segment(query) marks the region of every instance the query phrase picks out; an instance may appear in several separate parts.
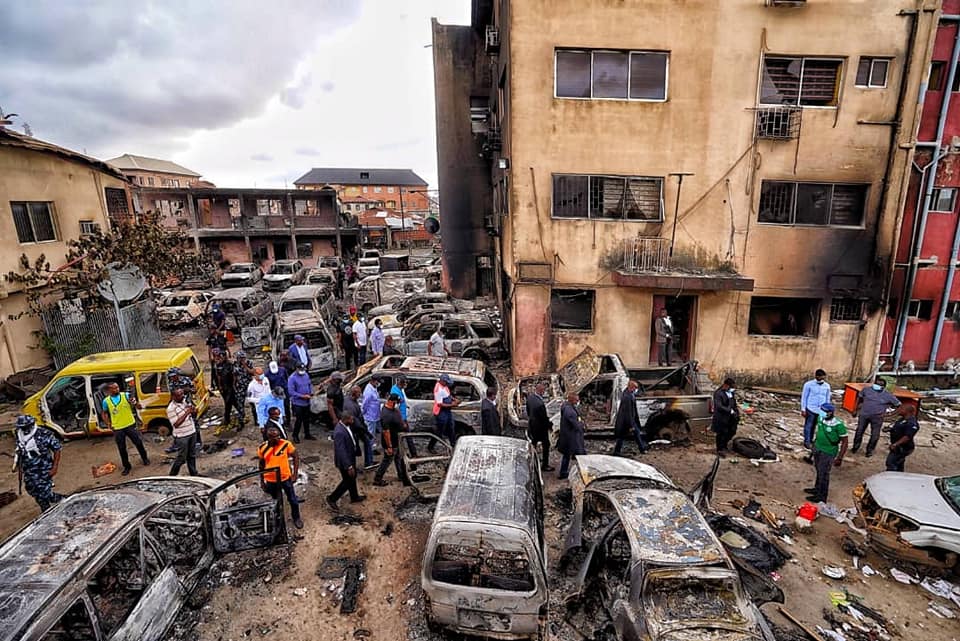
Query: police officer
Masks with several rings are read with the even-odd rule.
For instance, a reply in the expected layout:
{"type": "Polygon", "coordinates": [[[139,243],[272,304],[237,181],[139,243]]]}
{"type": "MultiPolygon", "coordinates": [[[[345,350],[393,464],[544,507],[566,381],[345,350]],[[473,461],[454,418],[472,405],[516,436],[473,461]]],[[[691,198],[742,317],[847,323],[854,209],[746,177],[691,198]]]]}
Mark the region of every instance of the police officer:
{"type": "Polygon", "coordinates": [[[61,455],[61,442],[49,429],[37,425],[33,416],[19,415],[16,420],[16,445],[15,464],[21,475],[23,484],[28,494],[34,498],[41,510],[45,511],[65,497],[53,492],[53,478],[57,473],[61,455]]]}
{"type": "Polygon", "coordinates": [[[902,417],[893,424],[890,431],[890,440],[889,453],[885,463],[886,471],[903,472],[906,459],[915,449],[914,439],[919,430],[919,424],[916,417],[916,406],[906,404],[901,406],[902,417]]]}

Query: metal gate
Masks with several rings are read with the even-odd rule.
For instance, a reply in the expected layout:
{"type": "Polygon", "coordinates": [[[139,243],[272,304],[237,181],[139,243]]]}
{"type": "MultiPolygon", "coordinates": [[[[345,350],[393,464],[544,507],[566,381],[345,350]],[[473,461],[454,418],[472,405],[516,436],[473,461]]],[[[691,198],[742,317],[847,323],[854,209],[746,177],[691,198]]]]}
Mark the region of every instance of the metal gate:
{"type": "Polygon", "coordinates": [[[73,299],[65,299],[48,307],[41,315],[46,337],[42,344],[50,354],[58,370],[81,357],[95,353],[128,349],[161,348],[162,342],[154,301],[146,300],[120,308],[120,318],[123,324],[122,333],[114,308],[101,308],[85,310],[79,302],[73,299]]]}

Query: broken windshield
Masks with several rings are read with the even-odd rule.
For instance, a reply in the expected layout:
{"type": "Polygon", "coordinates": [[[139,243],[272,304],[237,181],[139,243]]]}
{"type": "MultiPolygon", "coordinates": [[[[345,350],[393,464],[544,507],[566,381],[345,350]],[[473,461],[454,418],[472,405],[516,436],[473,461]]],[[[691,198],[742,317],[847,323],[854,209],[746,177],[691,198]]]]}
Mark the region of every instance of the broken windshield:
{"type": "Polygon", "coordinates": [[[668,626],[673,623],[684,623],[708,621],[732,625],[742,625],[748,621],[740,609],[733,575],[720,577],[684,576],[669,575],[663,576],[649,575],[642,598],[652,619],[662,626],[668,626]]]}
{"type": "Polygon", "coordinates": [[[281,264],[275,264],[271,267],[270,272],[272,274],[280,274],[285,275],[294,273],[293,265],[281,264]]]}
{"type": "Polygon", "coordinates": [[[227,273],[245,273],[252,272],[254,268],[254,265],[244,264],[236,264],[231,266],[227,269],[227,273]]]}
{"type": "Polygon", "coordinates": [[[165,299],[162,306],[165,307],[184,307],[190,304],[191,298],[188,296],[170,296],[165,299]]]}
{"type": "Polygon", "coordinates": [[[432,577],[435,581],[456,585],[523,592],[529,592],[535,589],[534,578],[528,560],[522,551],[510,551],[495,549],[486,542],[476,545],[454,545],[442,544],[437,546],[432,569],[432,577]]]}
{"type": "Polygon", "coordinates": [[[313,311],[313,302],[309,299],[300,299],[298,300],[289,300],[281,302],[280,313],[295,311],[313,311]]]}
{"type": "Polygon", "coordinates": [[[282,345],[291,345],[294,341],[295,335],[303,335],[308,349],[313,350],[330,346],[326,339],[326,334],[321,330],[299,330],[297,331],[285,332],[282,337],[282,345]]]}
{"type": "Polygon", "coordinates": [[[945,499],[956,512],[960,515],[960,475],[957,476],[941,478],[936,480],[936,485],[945,499]]]}

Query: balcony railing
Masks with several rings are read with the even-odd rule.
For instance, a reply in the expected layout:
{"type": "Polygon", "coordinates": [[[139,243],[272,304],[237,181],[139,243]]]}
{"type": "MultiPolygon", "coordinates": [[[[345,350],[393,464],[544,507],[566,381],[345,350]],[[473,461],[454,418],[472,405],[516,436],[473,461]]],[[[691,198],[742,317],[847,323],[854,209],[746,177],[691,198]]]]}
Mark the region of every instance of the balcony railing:
{"type": "Polygon", "coordinates": [[[657,237],[639,237],[624,240],[624,270],[628,272],[660,272],[669,270],[669,253],[670,243],[669,239],[657,237]]]}

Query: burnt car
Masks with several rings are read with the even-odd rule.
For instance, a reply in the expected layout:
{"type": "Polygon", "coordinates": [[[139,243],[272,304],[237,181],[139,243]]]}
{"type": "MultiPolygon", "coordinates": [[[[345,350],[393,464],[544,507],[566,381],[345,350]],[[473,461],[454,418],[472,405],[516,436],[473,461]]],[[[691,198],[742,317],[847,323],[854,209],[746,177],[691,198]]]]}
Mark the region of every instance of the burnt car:
{"type": "Polygon", "coordinates": [[[146,478],[74,494],[41,515],[7,540],[0,550],[0,641],[32,641],[60,639],[75,641],[162,641],[218,555],[288,542],[281,502],[266,495],[259,487],[261,472],[254,472],[223,482],[207,478],[185,477],[146,478]]]}
{"type": "Polygon", "coordinates": [[[507,419],[513,427],[525,429],[528,423],[526,413],[526,398],[539,382],[545,384],[544,402],[556,428],[559,424],[560,406],[567,392],[574,391],[579,394],[586,425],[586,437],[612,437],[615,419],[622,394],[631,378],[639,382],[636,400],[639,416],[644,425],[643,430],[648,441],[657,439],[679,442],[687,440],[694,429],[707,427],[710,422],[710,381],[694,360],[675,367],[656,367],[628,369],[617,354],[599,354],[587,347],[555,373],[521,377],[509,392],[506,401],[507,419]]]}
{"type": "Polygon", "coordinates": [[[960,570],[960,476],[944,477],[907,473],[885,472],[870,476],[854,490],[854,500],[860,519],[867,532],[867,542],[880,553],[898,560],[943,569],[960,570]]]}
{"type": "Polygon", "coordinates": [[[253,263],[234,263],[225,269],[222,274],[220,283],[223,288],[234,287],[251,287],[263,278],[263,271],[259,266],[253,263]]]}
{"type": "Polygon", "coordinates": [[[371,308],[367,311],[368,317],[372,318],[385,315],[398,315],[419,305],[427,303],[447,303],[451,302],[450,296],[444,292],[420,292],[408,296],[398,301],[371,308]]]}
{"type": "Polygon", "coordinates": [[[406,324],[401,335],[404,352],[409,355],[427,355],[430,336],[440,327],[443,329],[445,346],[451,355],[488,362],[507,356],[502,338],[497,328],[485,314],[477,313],[446,314],[440,311],[444,318],[438,319],[421,316],[422,320],[406,324]]]}
{"type": "Polygon", "coordinates": [[[164,296],[157,306],[158,321],[161,327],[171,327],[197,324],[202,323],[207,302],[215,296],[212,292],[188,290],[182,290],[173,292],[164,296]]]}
{"type": "MultiPolygon", "coordinates": [[[[736,568],[693,500],[656,469],[638,462],[602,455],[577,456],[570,477],[575,499],[575,510],[562,565],[575,572],[574,589],[564,600],[571,613],[578,613],[595,622],[609,619],[605,626],[620,640],[679,641],[710,639],[716,641],[773,641],[774,636],[756,605],[747,596],[736,568]]],[[[700,487],[710,486],[717,465],[700,487]]]]}

